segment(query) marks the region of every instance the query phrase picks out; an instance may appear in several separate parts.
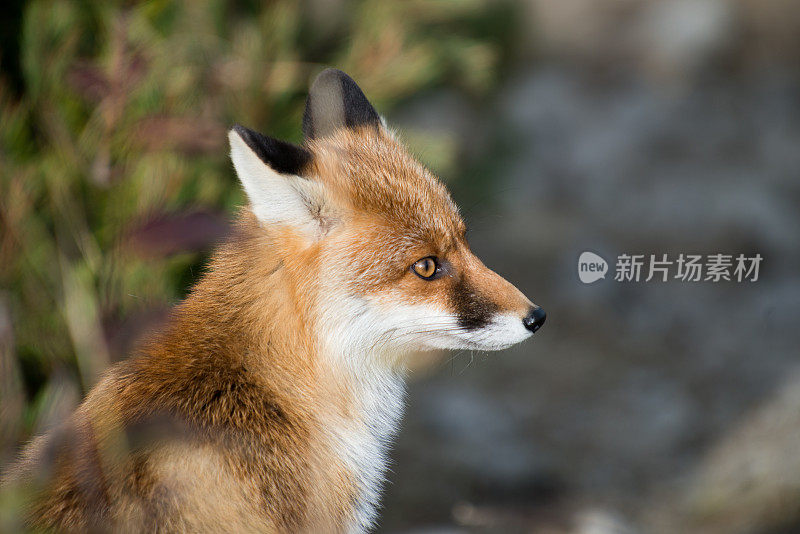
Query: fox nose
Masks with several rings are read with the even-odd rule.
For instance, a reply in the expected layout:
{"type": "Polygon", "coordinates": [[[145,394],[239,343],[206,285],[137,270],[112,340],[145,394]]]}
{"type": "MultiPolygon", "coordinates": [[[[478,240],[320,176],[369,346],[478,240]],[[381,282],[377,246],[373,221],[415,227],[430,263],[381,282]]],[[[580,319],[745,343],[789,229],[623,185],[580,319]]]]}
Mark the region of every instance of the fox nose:
{"type": "Polygon", "coordinates": [[[535,306],[530,309],[528,314],[522,321],[526,329],[527,329],[534,333],[545,323],[546,317],[545,311],[541,307],[535,306]]]}

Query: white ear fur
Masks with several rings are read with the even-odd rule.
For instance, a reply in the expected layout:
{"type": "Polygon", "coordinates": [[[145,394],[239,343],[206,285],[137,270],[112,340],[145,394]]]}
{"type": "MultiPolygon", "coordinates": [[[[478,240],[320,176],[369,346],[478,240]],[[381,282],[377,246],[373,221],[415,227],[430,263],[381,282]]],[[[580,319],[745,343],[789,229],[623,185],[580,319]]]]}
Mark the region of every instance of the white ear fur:
{"type": "Polygon", "coordinates": [[[323,186],[316,182],[291,174],[281,174],[261,160],[236,131],[230,130],[229,135],[231,157],[234,167],[251,204],[252,211],[263,225],[286,225],[312,239],[320,237],[330,225],[326,217],[326,200],[323,186]]]}

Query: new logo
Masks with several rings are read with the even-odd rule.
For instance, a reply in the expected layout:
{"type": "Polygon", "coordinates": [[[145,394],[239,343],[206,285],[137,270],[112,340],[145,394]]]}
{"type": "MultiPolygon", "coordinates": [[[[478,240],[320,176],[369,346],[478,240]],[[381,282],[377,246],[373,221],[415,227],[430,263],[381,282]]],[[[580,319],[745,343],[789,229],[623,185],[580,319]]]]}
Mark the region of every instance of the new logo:
{"type": "Polygon", "coordinates": [[[600,279],[604,278],[608,270],[608,263],[601,257],[593,252],[585,251],[579,256],[578,263],[578,274],[580,281],[586,284],[590,284],[600,279]]]}

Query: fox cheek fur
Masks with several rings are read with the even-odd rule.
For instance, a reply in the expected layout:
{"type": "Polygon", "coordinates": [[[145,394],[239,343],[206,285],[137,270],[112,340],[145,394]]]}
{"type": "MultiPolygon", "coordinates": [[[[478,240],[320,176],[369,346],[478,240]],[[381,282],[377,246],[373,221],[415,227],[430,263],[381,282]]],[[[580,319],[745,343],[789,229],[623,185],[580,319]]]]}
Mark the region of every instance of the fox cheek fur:
{"type": "Polygon", "coordinates": [[[249,200],[230,239],[215,252],[206,273],[162,329],[128,359],[111,368],[62,427],[32,441],[2,483],[35,486],[29,526],[62,531],[283,532],[363,532],[373,526],[386,464],[385,451],[402,414],[404,356],[412,351],[439,349],[500,349],[524,340],[544,324],[544,312],[472,254],[464,238],[465,226],[446,188],[400,146],[353,80],[338,70],[325,70],[312,85],[303,119],[304,145],[296,146],[236,125],[229,133],[233,165],[249,200]]]}

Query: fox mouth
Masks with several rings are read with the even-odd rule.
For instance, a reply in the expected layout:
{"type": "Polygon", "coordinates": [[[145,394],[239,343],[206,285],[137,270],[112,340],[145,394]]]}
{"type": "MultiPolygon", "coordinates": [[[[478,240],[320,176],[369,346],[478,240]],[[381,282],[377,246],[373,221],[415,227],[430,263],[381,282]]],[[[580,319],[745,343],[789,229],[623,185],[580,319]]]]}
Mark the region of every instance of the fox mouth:
{"type": "Polygon", "coordinates": [[[530,337],[541,328],[544,320],[538,321],[536,325],[528,325],[517,316],[509,314],[496,314],[484,326],[477,328],[467,328],[460,326],[440,330],[441,339],[430,340],[430,349],[471,350],[496,351],[508,348],[530,337]]]}

